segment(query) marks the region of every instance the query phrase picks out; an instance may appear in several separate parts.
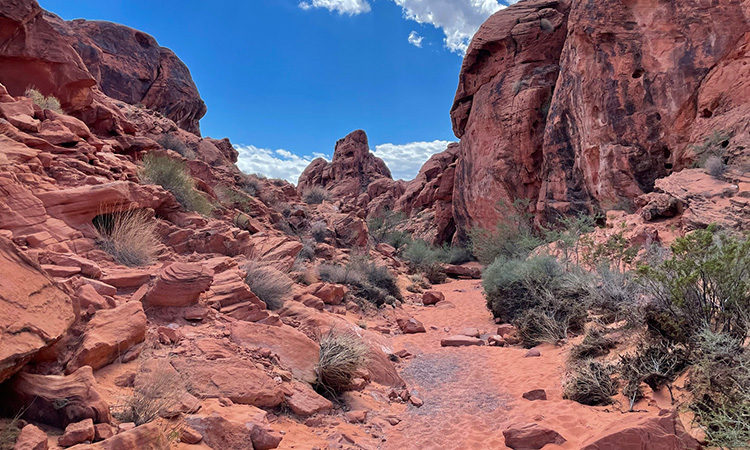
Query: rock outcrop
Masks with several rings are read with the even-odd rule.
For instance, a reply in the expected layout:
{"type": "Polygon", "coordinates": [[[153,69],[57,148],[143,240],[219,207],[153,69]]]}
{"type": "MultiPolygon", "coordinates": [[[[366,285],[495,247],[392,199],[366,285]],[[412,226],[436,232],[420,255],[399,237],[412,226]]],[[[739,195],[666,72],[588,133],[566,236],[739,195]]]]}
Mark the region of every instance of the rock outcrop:
{"type": "Polygon", "coordinates": [[[134,105],[143,105],[161,113],[188,132],[199,135],[199,120],[206,112],[206,107],[200,96],[187,68],[171,50],[159,46],[153,37],[125,26],[107,22],[76,20],[67,22],[43,10],[35,0],[22,0],[0,4],[0,17],[3,23],[3,31],[0,36],[0,83],[4,84],[12,96],[20,96],[29,87],[35,88],[45,95],[53,95],[60,99],[65,111],[77,111],[89,117],[104,114],[110,116],[110,121],[123,116],[102,104],[102,95],[134,105]]]}
{"type": "Polygon", "coordinates": [[[356,130],[337,142],[331,162],[327,162],[321,158],[314,160],[300,176],[298,183],[298,189],[301,194],[314,187],[320,187],[329,191],[332,197],[338,199],[355,198],[366,191],[368,186],[375,181],[383,178],[391,179],[391,172],[381,159],[376,157],[370,152],[367,134],[361,130],[356,130]]]}
{"type": "Polygon", "coordinates": [[[468,230],[476,226],[490,228],[502,217],[496,202],[530,199],[530,211],[542,221],[554,220],[558,213],[596,212],[630,204],[636,196],[653,191],[656,179],[682,169],[712,153],[723,154],[726,161],[745,161],[742,150],[748,146],[747,104],[750,86],[743,75],[750,47],[748,8],[743,2],[720,1],[710,9],[693,0],[659,3],[607,1],[597,3],[563,0],[528,0],[499,11],[482,25],[466,53],[451,114],[455,135],[461,139],[452,200],[458,240],[465,240],[468,230]]]}

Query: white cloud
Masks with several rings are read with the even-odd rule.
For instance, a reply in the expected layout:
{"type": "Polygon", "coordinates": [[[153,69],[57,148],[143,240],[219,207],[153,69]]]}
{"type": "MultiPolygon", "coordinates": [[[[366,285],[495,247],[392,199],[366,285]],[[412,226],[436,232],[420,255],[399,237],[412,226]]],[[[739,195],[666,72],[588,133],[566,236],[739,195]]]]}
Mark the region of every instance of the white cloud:
{"type": "MultiPolygon", "coordinates": [[[[271,178],[280,178],[296,184],[300,175],[305,168],[309,165],[313,158],[309,156],[302,157],[283,149],[273,150],[258,147],[251,145],[246,146],[235,146],[239,153],[237,165],[244,173],[256,173],[264,175],[271,178]]],[[[317,152],[315,156],[326,156],[317,152]]]]}
{"type": "Polygon", "coordinates": [[[397,145],[389,143],[377,145],[373,153],[378,157],[384,160],[391,171],[394,179],[399,179],[410,180],[416,177],[422,165],[434,154],[445,150],[451,141],[436,140],[431,142],[414,142],[401,145],[397,145]]]}
{"type": "MultiPolygon", "coordinates": [[[[471,39],[483,22],[491,15],[509,4],[514,3],[518,0],[391,0],[402,8],[404,17],[420,24],[429,24],[445,33],[444,44],[450,51],[463,55],[466,51],[471,39]]],[[[323,8],[343,14],[354,15],[371,11],[370,0],[307,0],[299,3],[301,9],[323,8]]],[[[423,38],[413,31],[409,38],[410,44],[420,47],[423,38]]]]}
{"type": "Polygon", "coordinates": [[[424,37],[419,35],[420,34],[415,31],[413,31],[409,34],[408,38],[408,42],[413,45],[419,48],[421,48],[424,37]]]}
{"type": "Polygon", "coordinates": [[[341,14],[355,15],[370,12],[371,7],[367,0],[311,0],[309,1],[303,1],[299,3],[299,7],[305,10],[308,10],[314,8],[325,8],[332,12],[335,11],[341,14]]]}
{"type": "Polygon", "coordinates": [[[506,6],[497,0],[391,0],[403,8],[404,17],[422,24],[431,24],[445,33],[445,45],[450,51],[462,54],[466,52],[471,39],[483,22],[491,15],[506,6]]]}

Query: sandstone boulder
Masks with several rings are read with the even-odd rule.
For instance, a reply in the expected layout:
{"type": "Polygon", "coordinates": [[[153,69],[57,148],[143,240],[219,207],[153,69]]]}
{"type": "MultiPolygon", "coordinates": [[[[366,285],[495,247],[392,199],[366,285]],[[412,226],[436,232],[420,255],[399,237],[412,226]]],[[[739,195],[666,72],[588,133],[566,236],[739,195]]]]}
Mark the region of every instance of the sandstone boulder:
{"type": "Polygon", "coordinates": [[[426,332],[424,325],[416,319],[412,317],[413,318],[401,318],[397,319],[397,323],[399,327],[404,334],[411,334],[422,333],[426,332]]]}
{"type": "Polygon", "coordinates": [[[48,437],[46,433],[34,425],[28,424],[22,428],[14,447],[13,450],[48,450],[48,437]]]}
{"type": "Polygon", "coordinates": [[[521,425],[514,425],[503,431],[506,446],[516,450],[538,450],[549,444],[561,445],[567,441],[560,434],[553,430],[546,428],[535,423],[521,425]]]}
{"type": "Polygon", "coordinates": [[[158,420],[139,426],[133,426],[123,430],[119,433],[108,439],[94,444],[81,444],[69,448],[72,450],[162,450],[164,447],[164,433],[168,426],[158,420]]]}
{"type": "Polygon", "coordinates": [[[69,447],[81,443],[94,441],[95,433],[94,424],[91,419],[85,419],[85,420],[67,425],[63,434],[58,439],[58,445],[65,447],[69,447]]]}
{"type": "Polygon", "coordinates": [[[311,388],[309,384],[297,383],[293,383],[291,390],[291,394],[286,396],[285,404],[296,414],[303,417],[308,417],[318,413],[330,411],[333,407],[333,403],[320,395],[311,388]]]}
{"type": "Polygon", "coordinates": [[[0,264],[3,273],[0,279],[0,352],[0,383],[6,380],[23,366],[38,351],[54,343],[65,334],[75,318],[72,299],[52,283],[31,261],[20,253],[11,242],[0,236],[0,264]]]}
{"type": "Polygon", "coordinates": [[[256,367],[252,361],[236,359],[206,360],[178,358],[171,361],[174,368],[184,376],[190,379],[197,395],[214,398],[225,397],[236,403],[251,405],[261,407],[275,407],[282,403],[284,398],[283,392],[273,379],[264,372],[256,367]]]}
{"type": "Polygon", "coordinates": [[[90,366],[96,370],[110,363],[123,354],[134,345],[145,340],[147,321],[141,302],[129,302],[110,310],[99,310],[87,325],[82,342],[75,354],[67,366],[66,371],[70,373],[83,366],[90,366]]]}
{"type": "Polygon", "coordinates": [[[434,290],[429,290],[424,292],[422,296],[422,303],[426,306],[430,305],[434,305],[440,302],[445,300],[445,296],[442,292],[434,290]]]}
{"type": "Polygon", "coordinates": [[[177,306],[181,307],[192,306],[198,302],[200,294],[208,290],[214,280],[214,271],[200,263],[172,263],[161,271],[154,284],[146,296],[145,300],[149,305],[158,306],[177,306]]]}
{"type": "Polygon", "coordinates": [[[475,346],[482,346],[486,343],[481,339],[474,337],[462,335],[456,335],[441,339],[440,343],[442,347],[452,347],[475,346]]]}
{"type": "Polygon", "coordinates": [[[602,450],[615,448],[625,450],[698,450],[703,447],[691,436],[685,430],[675,411],[663,410],[658,417],[645,418],[635,425],[616,425],[605,432],[603,436],[595,438],[581,449],[583,450],[602,450]]]}

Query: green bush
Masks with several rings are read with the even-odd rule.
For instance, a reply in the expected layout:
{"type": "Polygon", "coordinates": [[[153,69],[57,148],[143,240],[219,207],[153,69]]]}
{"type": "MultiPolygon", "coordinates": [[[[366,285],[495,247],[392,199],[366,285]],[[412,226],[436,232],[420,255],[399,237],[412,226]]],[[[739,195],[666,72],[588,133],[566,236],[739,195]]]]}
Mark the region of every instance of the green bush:
{"type": "Polygon", "coordinates": [[[140,173],[141,181],[159,185],[173,194],[179,203],[188,211],[194,211],[206,215],[210,214],[213,208],[209,201],[197,190],[195,182],[184,163],[167,156],[148,154],[143,158],[143,167],[140,173]]]}
{"type": "Polygon", "coordinates": [[[64,111],[62,110],[60,101],[55,97],[51,95],[49,96],[45,96],[38,90],[34,88],[28,88],[25,92],[25,97],[29,98],[38,106],[42,109],[48,109],[60,114],[64,114],[64,111]]]}
{"type": "Polygon", "coordinates": [[[308,189],[308,190],[303,193],[303,198],[304,202],[311,205],[314,204],[320,204],[324,201],[329,201],[331,198],[330,193],[325,189],[321,187],[315,186],[308,189]]]}
{"type": "Polygon", "coordinates": [[[412,242],[412,234],[406,231],[396,230],[387,234],[384,240],[384,242],[392,246],[397,251],[398,251],[407,246],[412,242]]]}
{"type": "Polygon", "coordinates": [[[446,263],[458,265],[462,264],[475,260],[470,248],[455,246],[453,247],[446,247],[444,251],[446,258],[446,263]]]}
{"type": "Polygon", "coordinates": [[[446,276],[442,269],[442,263],[446,261],[447,257],[445,248],[431,246],[421,239],[410,243],[402,253],[402,257],[407,263],[412,270],[423,273],[432,284],[439,284],[445,282],[446,276]]]}
{"type": "Polygon", "coordinates": [[[750,240],[741,239],[717,232],[715,225],[703,230],[697,230],[682,238],[676,239],[672,246],[672,257],[657,266],[641,266],[638,271],[652,299],[646,312],[650,328],[672,342],[690,344],[703,329],[744,339],[748,331],[750,310],[750,240]]]}
{"type": "Polygon", "coordinates": [[[531,201],[527,199],[517,199],[510,205],[504,202],[499,202],[499,207],[503,220],[499,221],[493,230],[478,228],[472,229],[469,234],[473,254],[485,267],[500,257],[507,259],[526,257],[533,249],[544,243],[536,231],[533,224],[533,215],[528,212],[530,207],[531,201]]]}
{"type": "Polygon", "coordinates": [[[531,256],[527,260],[515,259],[507,260],[500,258],[490,265],[483,274],[483,284],[488,307],[499,321],[513,323],[518,327],[520,336],[525,346],[534,346],[541,342],[556,342],[567,338],[569,332],[581,332],[587,320],[586,310],[588,295],[587,287],[579,284],[578,279],[565,272],[558,260],[550,256],[531,256]]]}

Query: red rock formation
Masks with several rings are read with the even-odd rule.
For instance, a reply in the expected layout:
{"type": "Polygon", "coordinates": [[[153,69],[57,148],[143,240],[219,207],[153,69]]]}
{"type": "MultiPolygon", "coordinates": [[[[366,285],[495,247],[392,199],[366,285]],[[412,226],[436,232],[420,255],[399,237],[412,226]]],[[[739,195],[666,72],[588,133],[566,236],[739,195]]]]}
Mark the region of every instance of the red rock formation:
{"type": "Polygon", "coordinates": [[[320,158],[313,161],[300,176],[298,183],[298,191],[303,194],[308,190],[314,187],[322,187],[329,191],[334,199],[355,198],[367,190],[370,183],[382,178],[391,179],[390,171],[382,160],[371,154],[366,133],[361,130],[356,130],[337,142],[333,157],[330,163],[320,158]]]}
{"type": "Polygon", "coordinates": [[[63,34],[74,37],[72,46],[80,55],[89,71],[93,75],[102,91],[109,97],[135,105],[140,104],[160,112],[172,120],[180,127],[194,134],[200,134],[199,121],[206,112],[206,107],[200,96],[187,67],[170,49],[159,46],[153,37],[140,31],[115,23],[77,19],[69,22],[53,21],[54,26],[63,34]]]}
{"type": "Polygon", "coordinates": [[[453,196],[453,211],[460,241],[473,226],[492,227],[500,218],[498,200],[531,199],[531,212],[537,212],[541,220],[554,218],[556,214],[608,210],[654,189],[655,179],[689,166],[705,148],[707,139],[716,135],[730,162],[746,160],[742,150],[750,144],[747,118],[750,87],[744,76],[750,48],[748,8],[744,2],[722,1],[707,9],[694,0],[659,3],[614,0],[596,3],[564,0],[527,0],[498,12],[479,29],[466,54],[451,115],[455,134],[461,139],[453,196]]]}
{"type": "Polygon", "coordinates": [[[543,144],[546,116],[558,76],[560,54],[567,32],[567,17],[570,4],[567,0],[532,0],[518,3],[490,17],[477,32],[466,54],[462,67],[459,84],[451,114],[454,132],[461,140],[453,196],[454,215],[460,238],[464,240],[466,231],[475,226],[492,228],[501,217],[497,207],[499,201],[511,201],[516,198],[537,198],[541,183],[540,177],[543,158],[543,144]]]}

